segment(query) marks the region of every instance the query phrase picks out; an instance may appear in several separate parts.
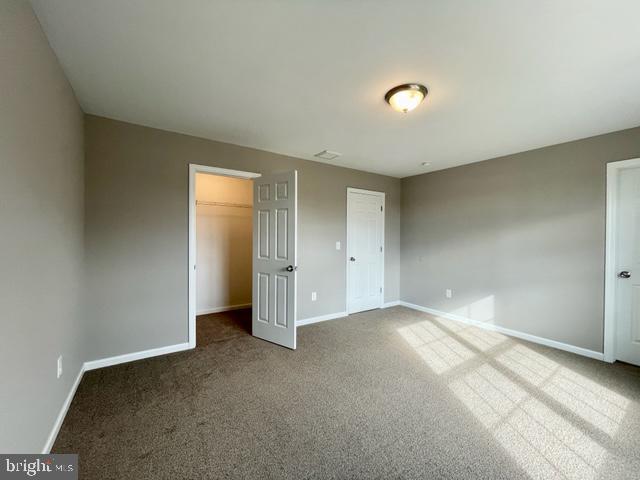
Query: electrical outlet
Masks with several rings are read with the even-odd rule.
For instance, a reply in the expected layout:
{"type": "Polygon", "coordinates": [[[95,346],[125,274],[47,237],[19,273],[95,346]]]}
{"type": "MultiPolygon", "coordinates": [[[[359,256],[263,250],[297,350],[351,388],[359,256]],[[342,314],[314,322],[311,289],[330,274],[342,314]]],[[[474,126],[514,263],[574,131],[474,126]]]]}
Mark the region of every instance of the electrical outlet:
{"type": "Polygon", "coordinates": [[[447,289],[446,288],[445,293],[446,298],[452,298],[452,291],[451,289],[447,289]]]}
{"type": "Polygon", "coordinates": [[[59,378],[62,376],[63,372],[63,359],[62,355],[60,355],[57,360],[57,378],[59,378]]]}
{"type": "Polygon", "coordinates": [[[341,242],[336,240],[335,245],[336,250],[341,250],[341,242]]]}
{"type": "Polygon", "coordinates": [[[311,299],[312,301],[316,301],[317,299],[317,292],[312,292],[311,295],[311,299]]]}

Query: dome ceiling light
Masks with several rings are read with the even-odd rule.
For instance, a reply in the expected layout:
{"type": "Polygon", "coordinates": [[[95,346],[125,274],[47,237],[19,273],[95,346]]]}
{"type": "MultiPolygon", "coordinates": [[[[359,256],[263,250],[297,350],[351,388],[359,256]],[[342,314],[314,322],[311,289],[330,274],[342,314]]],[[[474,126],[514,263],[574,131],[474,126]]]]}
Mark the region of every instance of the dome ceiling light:
{"type": "Polygon", "coordinates": [[[394,87],[385,94],[385,101],[395,110],[399,112],[406,113],[416,108],[425,98],[428,92],[427,88],[420,84],[405,84],[394,87]]]}

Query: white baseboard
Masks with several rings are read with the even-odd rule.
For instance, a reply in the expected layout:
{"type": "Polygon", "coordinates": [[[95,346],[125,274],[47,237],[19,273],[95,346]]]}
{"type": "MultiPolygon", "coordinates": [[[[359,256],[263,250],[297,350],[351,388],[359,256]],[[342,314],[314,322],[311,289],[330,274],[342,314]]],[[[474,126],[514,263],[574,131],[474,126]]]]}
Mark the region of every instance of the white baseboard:
{"type": "Polygon", "coordinates": [[[499,332],[505,335],[562,350],[598,360],[604,360],[604,354],[602,353],[583,348],[553,340],[525,333],[499,326],[482,322],[458,315],[441,311],[431,308],[407,302],[400,301],[399,304],[406,307],[433,315],[463,323],[471,325],[488,330],[499,332]]]}
{"type": "Polygon", "coordinates": [[[330,314],[302,319],[296,321],[296,325],[299,326],[307,325],[324,321],[331,320],[339,318],[345,317],[349,314],[345,311],[343,312],[338,312],[330,314]]]}
{"type": "Polygon", "coordinates": [[[246,304],[229,305],[231,306],[214,307],[198,310],[195,315],[202,315],[227,311],[242,309],[251,307],[253,303],[244,303],[246,304]]]}
{"type": "Polygon", "coordinates": [[[49,454],[59,432],[78,387],[83,376],[85,369],[83,364],[81,366],[77,376],[62,406],[42,451],[43,454],[49,454]]]}
{"type": "Polygon", "coordinates": [[[189,343],[178,344],[162,347],[126,354],[85,362],[84,366],[84,370],[87,371],[133,361],[177,352],[190,349],[189,343]]]}
{"type": "MultiPolygon", "coordinates": [[[[319,322],[336,319],[345,317],[349,315],[348,312],[344,311],[325,315],[303,319],[298,320],[296,323],[297,326],[302,326],[319,322]]],[[[384,303],[381,308],[387,308],[400,305],[402,303],[398,300],[384,303]]]]}

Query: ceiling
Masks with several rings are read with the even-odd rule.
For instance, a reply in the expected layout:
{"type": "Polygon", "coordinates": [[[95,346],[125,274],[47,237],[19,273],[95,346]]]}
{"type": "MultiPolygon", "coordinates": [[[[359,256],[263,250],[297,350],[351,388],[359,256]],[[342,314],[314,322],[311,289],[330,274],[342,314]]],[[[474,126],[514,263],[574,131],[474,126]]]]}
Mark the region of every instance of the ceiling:
{"type": "Polygon", "coordinates": [[[638,27],[640,4],[637,0],[440,0],[224,0],[32,0],[33,6],[85,112],[135,123],[313,160],[313,154],[328,148],[344,155],[327,163],[403,177],[640,125],[640,38],[638,27]],[[391,86],[418,81],[430,89],[425,103],[409,114],[396,113],[384,103],[384,94],[391,86]]]}

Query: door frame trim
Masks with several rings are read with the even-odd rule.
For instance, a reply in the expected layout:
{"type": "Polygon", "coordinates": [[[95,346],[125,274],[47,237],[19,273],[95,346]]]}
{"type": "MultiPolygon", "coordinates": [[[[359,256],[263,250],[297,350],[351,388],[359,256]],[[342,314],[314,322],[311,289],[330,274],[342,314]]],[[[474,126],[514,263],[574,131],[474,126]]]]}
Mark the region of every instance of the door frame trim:
{"type": "Polygon", "coordinates": [[[374,191],[351,187],[347,187],[346,192],[346,219],[345,264],[346,273],[345,298],[345,309],[347,315],[351,314],[349,307],[349,228],[350,223],[349,220],[350,193],[358,193],[380,197],[382,200],[382,222],[381,226],[382,230],[382,242],[381,278],[381,285],[382,289],[379,308],[383,308],[385,295],[385,256],[386,252],[385,237],[386,196],[386,192],[374,191]]]}
{"type": "Polygon", "coordinates": [[[617,322],[616,301],[617,286],[616,275],[616,259],[617,253],[616,248],[617,226],[616,221],[617,217],[618,185],[619,174],[622,170],[640,167],[640,158],[623,160],[606,163],[606,223],[605,246],[605,284],[604,307],[604,338],[603,347],[604,361],[612,363],[616,360],[616,326],[617,322]]]}
{"type": "Polygon", "coordinates": [[[196,164],[189,164],[189,179],[188,222],[188,263],[187,267],[188,271],[188,340],[189,348],[195,348],[196,344],[196,269],[196,214],[195,181],[197,173],[201,173],[245,179],[252,179],[260,177],[261,173],[250,172],[216,167],[196,164]]]}

